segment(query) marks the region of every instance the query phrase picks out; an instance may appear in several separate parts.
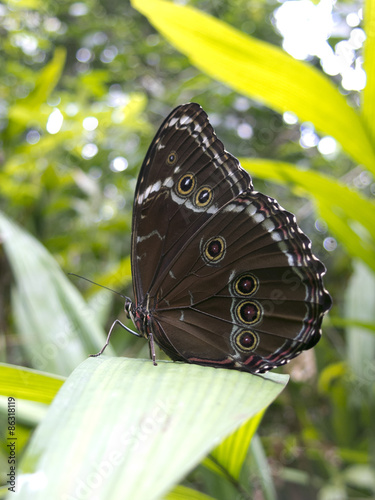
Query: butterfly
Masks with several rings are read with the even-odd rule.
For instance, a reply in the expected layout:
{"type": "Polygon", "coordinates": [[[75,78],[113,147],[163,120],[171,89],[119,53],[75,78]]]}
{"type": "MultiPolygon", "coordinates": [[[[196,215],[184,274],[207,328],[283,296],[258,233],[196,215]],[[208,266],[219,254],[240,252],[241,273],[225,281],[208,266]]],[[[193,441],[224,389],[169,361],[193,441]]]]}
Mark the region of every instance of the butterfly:
{"type": "Polygon", "coordinates": [[[236,158],[226,151],[214,131],[206,114],[199,104],[189,103],[175,108],[162,124],[148,150],[137,181],[133,210],[131,254],[132,274],[135,303],[126,297],[125,311],[139,332],[134,332],[117,320],[112,325],[100,355],[108,344],[113,327],[117,324],[149,341],[151,355],[155,365],[155,342],[172,360],[257,373],[262,373],[284,364],[305,350],[312,348],[320,340],[322,319],[331,306],[331,299],[323,284],[324,266],[312,253],[310,241],[298,226],[294,215],[284,209],[272,198],[254,190],[251,178],[236,158]]]}

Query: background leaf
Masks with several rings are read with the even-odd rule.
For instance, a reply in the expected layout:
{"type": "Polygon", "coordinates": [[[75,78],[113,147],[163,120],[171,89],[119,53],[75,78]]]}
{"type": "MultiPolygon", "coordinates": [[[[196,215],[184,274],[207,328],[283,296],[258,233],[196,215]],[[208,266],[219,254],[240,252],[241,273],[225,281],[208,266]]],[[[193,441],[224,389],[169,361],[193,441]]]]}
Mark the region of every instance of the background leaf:
{"type": "Polygon", "coordinates": [[[247,421],[232,434],[225,439],[211,452],[209,457],[203,462],[204,465],[218,472],[227,474],[233,479],[238,480],[247,454],[249,449],[250,443],[259,425],[265,411],[261,411],[253,417],[247,421]]]}
{"type": "Polygon", "coordinates": [[[4,396],[11,396],[15,398],[19,398],[48,404],[52,401],[56,394],[63,384],[65,379],[62,377],[22,367],[0,363],[0,394],[4,396]]]}
{"type": "Polygon", "coordinates": [[[366,72],[366,85],[363,92],[363,98],[362,113],[370,134],[374,143],[375,133],[375,125],[374,121],[375,111],[375,0],[366,0],[364,12],[364,26],[366,34],[366,42],[364,50],[364,68],[366,72]]]}
{"type": "Polygon", "coordinates": [[[164,497],[164,500],[216,500],[213,497],[203,494],[196,490],[189,488],[180,485],[175,488],[169,493],[164,497]]]}
{"type": "Polygon", "coordinates": [[[65,63],[66,55],[66,50],[62,47],[58,47],[55,51],[53,57],[40,73],[35,84],[34,88],[27,97],[21,100],[17,100],[9,109],[9,123],[6,136],[10,137],[22,131],[30,120],[34,117],[35,113],[39,111],[40,106],[45,102],[52,92],[59,80],[65,63]]]}
{"type": "Polygon", "coordinates": [[[104,343],[105,334],[98,324],[79,293],[69,281],[52,257],[42,245],[0,212],[0,234],[15,280],[12,296],[15,322],[24,342],[24,348],[28,351],[31,365],[43,370],[64,375],[68,374],[89,354],[98,352],[104,343]]]}
{"type": "Polygon", "coordinates": [[[256,466],[252,469],[254,477],[258,476],[261,483],[264,496],[266,500],[277,500],[277,495],[276,488],[274,482],[273,475],[271,467],[269,463],[260,438],[256,433],[251,442],[250,448],[250,452],[253,460],[256,466]]]}
{"type": "Polygon", "coordinates": [[[132,5],[145,15],[160,33],[181,52],[188,56],[193,64],[210,76],[228,85],[240,93],[259,100],[280,112],[293,111],[301,120],[312,122],[319,132],[335,137],[345,151],[357,161],[366,165],[369,170],[375,173],[375,151],[359,114],[349,105],[327,77],[310,65],[294,59],[279,48],[241,33],[227,24],[204,13],[187,6],[183,6],[161,0],[132,0],[132,5]]]}
{"type": "MultiPolygon", "coordinates": [[[[375,338],[373,334],[360,326],[349,326],[347,329],[347,348],[348,365],[360,382],[362,382],[362,389],[368,390],[374,399],[373,403],[375,403],[375,394],[374,390],[375,374],[375,369],[373,362],[375,355],[375,338]]],[[[356,262],[349,286],[346,292],[345,308],[345,316],[349,318],[354,318],[366,322],[375,322],[375,274],[366,266],[360,262],[356,262]]],[[[362,391],[358,391],[357,396],[368,398],[362,391]]]]}

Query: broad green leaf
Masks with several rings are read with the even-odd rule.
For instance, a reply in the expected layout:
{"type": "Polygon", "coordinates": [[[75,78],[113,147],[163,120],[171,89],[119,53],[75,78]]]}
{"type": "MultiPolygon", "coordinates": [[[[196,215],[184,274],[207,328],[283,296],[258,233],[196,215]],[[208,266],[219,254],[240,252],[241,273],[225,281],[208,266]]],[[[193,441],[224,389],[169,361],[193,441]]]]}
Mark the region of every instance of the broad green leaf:
{"type": "Polygon", "coordinates": [[[362,196],[357,192],[342,184],[338,181],[323,174],[310,170],[298,170],[295,165],[286,163],[266,160],[248,159],[241,159],[241,163],[251,174],[263,179],[289,185],[297,195],[309,197],[313,199],[321,216],[327,223],[330,230],[345,247],[350,255],[362,259],[375,271],[375,204],[370,200],[362,196]]]}
{"type": "Polygon", "coordinates": [[[156,367],[148,360],[102,357],[88,359],[77,368],[67,380],[50,407],[45,419],[36,431],[18,469],[19,491],[8,499],[44,500],[48,498],[109,500],[123,498],[134,500],[152,500],[162,498],[219,442],[236,428],[270,404],[286,385],[288,377],[280,374],[252,375],[247,373],[165,361],[159,361],[156,367]]]}
{"type": "Polygon", "coordinates": [[[34,368],[64,375],[69,374],[88,354],[98,352],[105,340],[105,333],[97,323],[94,316],[81,296],[61,270],[55,260],[39,242],[0,212],[0,235],[6,255],[13,273],[15,285],[12,290],[12,301],[13,315],[17,329],[22,337],[23,345],[28,354],[28,359],[34,368]]]}
{"type": "Polygon", "coordinates": [[[250,444],[251,440],[257,429],[263,416],[264,412],[263,410],[243,424],[242,426],[229,436],[222,442],[211,452],[209,457],[203,462],[204,465],[217,472],[225,475],[227,474],[238,481],[250,444]]]}
{"type": "Polygon", "coordinates": [[[327,77],[323,73],[303,62],[295,60],[279,48],[244,34],[223,22],[193,8],[179,5],[161,0],[132,0],[132,5],[144,15],[166,39],[189,58],[193,64],[212,77],[221,81],[237,91],[253,98],[258,99],[280,112],[293,111],[301,120],[312,122],[318,131],[336,138],[348,154],[375,173],[375,152],[360,115],[351,107],[327,77]]]}
{"type": "Polygon", "coordinates": [[[198,491],[181,485],[178,485],[169,493],[164,497],[164,500],[216,500],[212,497],[198,491]]]}
{"type": "Polygon", "coordinates": [[[63,384],[65,379],[62,377],[18,366],[0,363],[0,394],[4,396],[18,398],[49,404],[53,399],[63,384]]]}
{"type": "Polygon", "coordinates": [[[363,93],[362,113],[370,134],[372,137],[373,144],[375,140],[375,122],[374,118],[375,114],[375,0],[366,0],[364,10],[364,27],[366,35],[366,41],[364,47],[364,68],[366,72],[366,86],[363,93]]]}

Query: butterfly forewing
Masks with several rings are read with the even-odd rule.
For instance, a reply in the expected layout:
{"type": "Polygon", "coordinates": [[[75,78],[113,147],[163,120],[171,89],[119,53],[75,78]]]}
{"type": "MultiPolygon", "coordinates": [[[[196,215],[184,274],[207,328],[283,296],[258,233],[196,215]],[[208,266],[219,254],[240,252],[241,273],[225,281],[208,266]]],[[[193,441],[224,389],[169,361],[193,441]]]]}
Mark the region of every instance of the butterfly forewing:
{"type": "Polygon", "coordinates": [[[225,151],[210,125],[206,114],[199,105],[193,103],[177,107],[163,123],[149,149],[139,177],[134,205],[132,247],[132,260],[136,309],[147,316],[147,331],[173,359],[256,372],[265,371],[284,363],[305,349],[312,347],[320,339],[322,318],[332,301],[321,280],[326,268],[313,256],[309,239],[298,227],[293,215],[281,208],[275,200],[253,190],[250,177],[240,166],[238,160],[225,151]]]}
{"type": "Polygon", "coordinates": [[[132,244],[133,280],[137,300],[145,296],[168,266],[170,261],[180,252],[181,245],[195,232],[195,228],[204,225],[221,206],[249,188],[250,177],[240,166],[238,160],[224,150],[223,144],[217,139],[205,113],[199,105],[192,103],[174,110],[161,126],[150,147],[139,176],[134,204],[132,244]]]}

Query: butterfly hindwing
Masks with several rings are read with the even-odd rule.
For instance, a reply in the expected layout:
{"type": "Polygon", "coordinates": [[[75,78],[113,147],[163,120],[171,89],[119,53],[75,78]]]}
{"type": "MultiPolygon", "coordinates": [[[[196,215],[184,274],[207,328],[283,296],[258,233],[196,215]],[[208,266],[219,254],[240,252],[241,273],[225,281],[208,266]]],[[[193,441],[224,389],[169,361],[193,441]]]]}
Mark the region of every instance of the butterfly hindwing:
{"type": "Polygon", "coordinates": [[[169,271],[156,288],[154,317],[158,321],[175,350],[186,360],[199,358],[207,364],[226,363],[250,370],[263,370],[267,367],[281,365],[302,350],[309,348],[319,340],[322,318],[329,302],[322,283],[323,266],[311,253],[309,240],[299,229],[292,214],[282,209],[274,200],[259,193],[251,192],[242,195],[225,206],[212,218],[207,226],[197,229],[194,236],[171,265],[169,271]]]}

